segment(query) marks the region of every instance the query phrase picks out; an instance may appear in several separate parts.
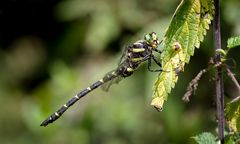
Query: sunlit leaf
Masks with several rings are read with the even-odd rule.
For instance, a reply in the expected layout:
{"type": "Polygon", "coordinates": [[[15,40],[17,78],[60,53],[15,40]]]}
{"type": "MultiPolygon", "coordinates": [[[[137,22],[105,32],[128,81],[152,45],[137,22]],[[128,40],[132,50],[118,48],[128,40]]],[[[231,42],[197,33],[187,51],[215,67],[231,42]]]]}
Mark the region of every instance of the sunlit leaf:
{"type": "Polygon", "coordinates": [[[216,141],[217,139],[213,134],[206,132],[203,133],[198,135],[192,138],[199,144],[216,144],[219,142],[216,141]]]}
{"type": "Polygon", "coordinates": [[[227,122],[230,129],[231,130],[234,132],[239,132],[240,130],[240,97],[238,97],[238,98],[231,102],[232,103],[227,104],[225,111],[226,117],[227,122]]]}
{"type": "Polygon", "coordinates": [[[161,110],[163,106],[165,100],[167,100],[167,97],[171,90],[175,85],[178,79],[178,73],[184,70],[184,65],[189,62],[190,58],[194,53],[194,49],[199,47],[201,42],[206,34],[206,30],[208,30],[210,24],[213,17],[214,9],[213,0],[183,0],[178,7],[176,11],[166,32],[164,39],[164,45],[163,52],[161,58],[163,68],[163,72],[159,76],[156,82],[155,82],[152,105],[158,109],[161,110]]]}
{"type": "Polygon", "coordinates": [[[228,39],[227,44],[228,49],[229,48],[233,48],[239,46],[240,46],[240,36],[236,36],[238,37],[233,37],[228,39]]]}

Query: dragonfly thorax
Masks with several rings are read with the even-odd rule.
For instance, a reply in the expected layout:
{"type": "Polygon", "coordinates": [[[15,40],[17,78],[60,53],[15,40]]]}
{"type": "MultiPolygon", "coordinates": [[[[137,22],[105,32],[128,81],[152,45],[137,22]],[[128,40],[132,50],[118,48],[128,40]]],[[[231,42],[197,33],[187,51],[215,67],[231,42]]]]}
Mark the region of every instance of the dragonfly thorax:
{"type": "Polygon", "coordinates": [[[127,47],[126,58],[120,65],[119,70],[118,68],[119,72],[123,77],[127,77],[133,74],[133,72],[137,69],[140,64],[148,59],[149,59],[152,54],[152,48],[150,47],[149,46],[145,40],[140,40],[127,47]]]}

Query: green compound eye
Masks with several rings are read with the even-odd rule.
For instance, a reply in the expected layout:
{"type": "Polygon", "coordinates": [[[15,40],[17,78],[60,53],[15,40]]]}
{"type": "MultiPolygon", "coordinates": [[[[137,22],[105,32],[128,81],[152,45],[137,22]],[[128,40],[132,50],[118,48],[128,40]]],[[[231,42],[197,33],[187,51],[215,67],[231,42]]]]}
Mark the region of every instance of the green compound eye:
{"type": "Polygon", "coordinates": [[[151,34],[146,34],[145,37],[145,41],[146,39],[147,43],[150,43],[152,40],[151,34]]]}
{"type": "Polygon", "coordinates": [[[151,32],[153,33],[146,34],[144,38],[148,45],[153,48],[156,48],[159,44],[158,38],[155,32],[151,32]]]}

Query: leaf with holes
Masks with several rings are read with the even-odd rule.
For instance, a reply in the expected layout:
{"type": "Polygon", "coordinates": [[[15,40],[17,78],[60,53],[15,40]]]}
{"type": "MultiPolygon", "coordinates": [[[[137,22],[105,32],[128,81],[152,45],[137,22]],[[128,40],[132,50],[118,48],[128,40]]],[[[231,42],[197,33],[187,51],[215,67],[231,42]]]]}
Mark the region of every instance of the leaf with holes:
{"type": "Polygon", "coordinates": [[[214,7],[213,0],[182,0],[175,13],[166,32],[164,39],[164,44],[163,51],[161,57],[163,72],[160,73],[155,83],[153,90],[153,99],[151,105],[152,105],[159,110],[161,110],[165,101],[167,100],[167,97],[171,90],[175,85],[178,79],[179,72],[184,70],[184,65],[189,62],[190,58],[194,53],[194,48],[199,48],[201,40],[202,42],[205,36],[213,17],[214,11],[214,7]]]}

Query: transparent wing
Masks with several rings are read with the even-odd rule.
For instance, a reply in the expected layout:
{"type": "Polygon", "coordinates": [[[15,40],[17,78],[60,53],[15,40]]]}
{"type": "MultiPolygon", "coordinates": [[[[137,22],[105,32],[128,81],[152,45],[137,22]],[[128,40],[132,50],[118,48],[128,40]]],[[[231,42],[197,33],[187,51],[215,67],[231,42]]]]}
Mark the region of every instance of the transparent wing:
{"type": "MultiPolygon", "coordinates": [[[[104,91],[108,91],[111,85],[114,84],[118,84],[123,78],[120,73],[118,76],[111,80],[104,83],[101,87],[104,91]]],[[[119,71],[117,69],[123,65],[127,58],[128,54],[128,46],[126,46],[123,51],[122,54],[121,58],[120,59],[118,64],[118,68],[115,70],[109,72],[104,76],[107,77],[105,76],[110,75],[114,72],[119,71]]],[[[118,73],[120,72],[116,72],[118,73]]]]}
{"type": "Polygon", "coordinates": [[[122,54],[122,55],[119,61],[118,66],[119,66],[127,59],[128,51],[128,46],[126,46],[123,51],[122,54]]]}
{"type": "MultiPolygon", "coordinates": [[[[111,80],[106,82],[101,86],[102,90],[107,91],[108,91],[111,85],[113,84],[117,84],[124,78],[120,75],[111,80]]],[[[104,76],[111,75],[112,73],[112,72],[116,71],[114,70],[112,71],[111,71],[104,76]]]]}

